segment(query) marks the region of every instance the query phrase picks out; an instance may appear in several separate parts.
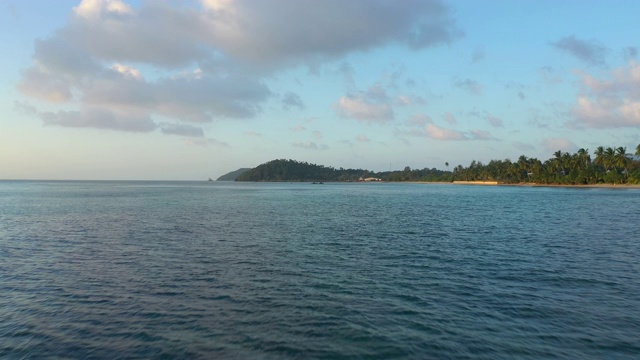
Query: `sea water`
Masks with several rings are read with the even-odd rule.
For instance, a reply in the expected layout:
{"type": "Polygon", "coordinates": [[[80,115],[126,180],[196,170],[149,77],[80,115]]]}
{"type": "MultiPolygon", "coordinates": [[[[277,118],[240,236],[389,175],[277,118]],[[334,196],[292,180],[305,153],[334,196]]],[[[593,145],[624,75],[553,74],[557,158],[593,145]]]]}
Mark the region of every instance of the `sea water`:
{"type": "Polygon", "coordinates": [[[640,190],[509,187],[428,184],[147,182],[0,182],[0,359],[78,358],[87,359],[139,358],[374,359],[406,358],[493,359],[638,359],[640,351],[640,190]]]}

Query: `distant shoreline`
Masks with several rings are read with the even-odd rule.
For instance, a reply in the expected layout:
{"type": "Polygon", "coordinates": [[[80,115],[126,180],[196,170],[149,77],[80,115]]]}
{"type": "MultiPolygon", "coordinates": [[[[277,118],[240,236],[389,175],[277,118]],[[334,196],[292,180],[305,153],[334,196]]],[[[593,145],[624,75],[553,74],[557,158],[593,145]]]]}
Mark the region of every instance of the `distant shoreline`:
{"type": "Polygon", "coordinates": [[[640,184],[593,184],[579,185],[557,184],[549,184],[527,183],[519,183],[515,184],[498,184],[504,186],[529,187],[556,187],[579,188],[601,188],[624,189],[640,189],[640,184]]]}
{"type": "Polygon", "coordinates": [[[559,184],[524,183],[501,183],[494,181],[465,181],[443,182],[422,182],[418,181],[411,183],[426,184],[441,184],[464,185],[494,186],[530,187],[554,187],[577,188],[600,188],[623,189],[640,189],[640,184],[591,184],[581,185],[559,184]]]}

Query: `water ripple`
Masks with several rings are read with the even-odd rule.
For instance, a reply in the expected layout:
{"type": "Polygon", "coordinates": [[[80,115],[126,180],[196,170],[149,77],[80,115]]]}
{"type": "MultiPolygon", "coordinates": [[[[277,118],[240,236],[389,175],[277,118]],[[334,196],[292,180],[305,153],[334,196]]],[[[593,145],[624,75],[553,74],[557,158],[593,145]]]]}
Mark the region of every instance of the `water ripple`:
{"type": "Polygon", "coordinates": [[[633,359],[640,353],[640,245],[635,220],[619,216],[621,208],[631,216],[640,214],[640,192],[576,191],[571,189],[487,188],[439,185],[379,184],[326,184],[322,188],[304,184],[236,184],[89,182],[0,182],[0,278],[0,358],[16,359],[29,358],[193,358],[330,359],[337,358],[576,359],[598,358],[633,359]]]}

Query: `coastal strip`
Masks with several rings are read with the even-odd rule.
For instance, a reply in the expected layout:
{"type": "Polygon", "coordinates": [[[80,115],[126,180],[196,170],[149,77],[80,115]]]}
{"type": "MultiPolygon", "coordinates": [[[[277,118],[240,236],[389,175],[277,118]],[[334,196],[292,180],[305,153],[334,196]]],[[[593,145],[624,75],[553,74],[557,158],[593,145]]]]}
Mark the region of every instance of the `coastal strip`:
{"type": "Polygon", "coordinates": [[[498,182],[496,181],[453,181],[453,184],[475,185],[498,185],[498,182]]]}

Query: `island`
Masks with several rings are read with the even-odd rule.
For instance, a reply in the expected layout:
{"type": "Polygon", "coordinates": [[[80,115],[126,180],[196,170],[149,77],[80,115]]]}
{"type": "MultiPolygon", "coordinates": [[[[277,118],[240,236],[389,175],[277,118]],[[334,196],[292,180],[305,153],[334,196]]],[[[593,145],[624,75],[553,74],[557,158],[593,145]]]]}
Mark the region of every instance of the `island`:
{"type": "Polygon", "coordinates": [[[514,162],[509,159],[499,160],[492,160],[485,164],[474,160],[466,167],[457,164],[451,171],[432,168],[412,169],[408,165],[402,170],[378,172],[362,169],[351,169],[337,168],[289,159],[281,159],[273,160],[250,169],[241,169],[223,176],[236,181],[265,182],[362,182],[380,181],[391,182],[433,182],[470,183],[506,185],[522,184],[533,185],[640,185],[640,145],[637,146],[635,155],[628,153],[625,147],[598,147],[593,153],[593,160],[588,149],[581,148],[575,153],[556,151],[550,159],[544,161],[522,155],[514,162]]]}
{"type": "Polygon", "coordinates": [[[242,174],[249,170],[251,170],[251,168],[240,168],[240,169],[233,171],[232,171],[217,178],[216,181],[236,181],[237,178],[242,174]]]}

